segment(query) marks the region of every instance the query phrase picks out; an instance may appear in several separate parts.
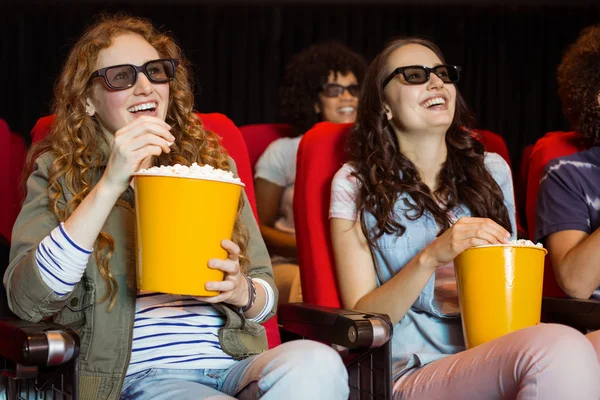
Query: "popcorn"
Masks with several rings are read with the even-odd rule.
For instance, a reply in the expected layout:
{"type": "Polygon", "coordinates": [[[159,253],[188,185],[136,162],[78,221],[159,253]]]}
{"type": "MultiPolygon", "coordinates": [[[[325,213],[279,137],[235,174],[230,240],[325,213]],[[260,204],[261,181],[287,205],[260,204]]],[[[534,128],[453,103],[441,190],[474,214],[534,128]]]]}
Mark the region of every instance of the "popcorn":
{"type": "Polygon", "coordinates": [[[154,167],[139,170],[136,174],[139,175],[153,175],[179,177],[214,180],[221,181],[243,185],[240,179],[235,177],[232,172],[215,168],[209,165],[204,165],[200,166],[195,162],[190,166],[176,164],[172,166],[166,166],[154,167]]]}
{"type": "Polygon", "coordinates": [[[508,245],[518,246],[525,247],[534,247],[543,248],[543,245],[540,243],[533,243],[532,241],[524,239],[519,239],[517,240],[512,240],[508,242],[508,245]]]}

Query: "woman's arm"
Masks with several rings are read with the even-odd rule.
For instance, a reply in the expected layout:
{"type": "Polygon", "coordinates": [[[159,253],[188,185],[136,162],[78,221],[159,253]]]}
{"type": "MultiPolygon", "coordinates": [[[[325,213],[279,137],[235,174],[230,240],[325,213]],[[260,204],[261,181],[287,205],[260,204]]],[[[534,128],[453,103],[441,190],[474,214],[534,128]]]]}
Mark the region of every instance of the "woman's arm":
{"type": "MultiPolygon", "coordinates": [[[[15,224],[11,252],[11,262],[4,276],[4,284],[7,289],[9,306],[13,312],[23,319],[37,321],[53,315],[66,304],[84,272],[89,255],[72,252],[58,242],[52,247],[44,246],[44,242],[54,242],[51,233],[59,224],[57,217],[48,208],[48,184],[51,156],[45,155],[36,160],[33,172],[27,183],[27,198],[15,224]],[[72,260],[68,265],[60,265],[57,260],[72,260]],[[62,290],[50,286],[53,280],[62,290]]],[[[164,151],[170,151],[166,143],[174,138],[167,130],[171,128],[163,121],[154,117],[140,117],[117,132],[106,170],[101,180],[64,224],[63,238],[74,248],[87,249],[91,248],[116,200],[129,184],[132,174],[152,156],[164,151]]],[[[59,200],[59,207],[64,209],[66,205],[64,197],[59,200]]]]}
{"type": "Polygon", "coordinates": [[[336,218],[331,218],[331,234],[337,275],[344,307],[367,311],[388,314],[393,324],[401,320],[420,294],[437,267],[447,265],[461,252],[472,246],[488,244],[506,243],[510,235],[506,230],[493,221],[485,218],[472,218],[462,217],[454,225],[426,247],[412,259],[391,279],[382,286],[377,287],[374,265],[366,239],[358,222],[336,218]]]}
{"type": "Polygon", "coordinates": [[[92,247],[112,209],[120,195],[126,190],[130,183],[132,175],[141,168],[150,166],[150,160],[164,152],[169,153],[170,149],[168,143],[172,143],[175,139],[169,131],[170,127],[167,123],[156,117],[143,116],[124,126],[115,133],[113,146],[105,172],[98,183],[80,204],[70,217],[65,222],[65,228],[71,238],[80,246],[86,248],[92,247]]]}
{"type": "Polygon", "coordinates": [[[435,269],[435,264],[422,252],[415,257],[397,274],[390,280],[380,287],[377,287],[376,274],[374,265],[368,243],[358,222],[337,218],[331,218],[331,234],[338,282],[344,308],[387,314],[394,324],[401,320],[417,298],[427,283],[435,269]]]}
{"type": "Polygon", "coordinates": [[[274,228],[275,221],[276,221],[284,188],[276,184],[258,177],[255,181],[255,188],[257,207],[259,217],[260,231],[269,251],[273,254],[289,257],[296,257],[297,253],[296,240],[295,236],[274,228]]]}

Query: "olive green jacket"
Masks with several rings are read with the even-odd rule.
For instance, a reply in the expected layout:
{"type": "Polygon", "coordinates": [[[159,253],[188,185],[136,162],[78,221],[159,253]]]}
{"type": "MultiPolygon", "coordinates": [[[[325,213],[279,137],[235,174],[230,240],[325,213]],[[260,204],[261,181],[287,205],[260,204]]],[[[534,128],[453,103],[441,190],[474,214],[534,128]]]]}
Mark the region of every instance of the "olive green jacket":
{"type": "MultiPolygon", "coordinates": [[[[114,238],[116,246],[110,262],[111,271],[118,283],[116,306],[109,312],[107,308],[109,301],[98,303],[106,292],[106,285],[99,273],[94,257],[90,257],[83,277],[70,294],[62,297],[54,293],[43,281],[36,263],[35,253],[39,244],[60,222],[49,209],[47,190],[49,169],[54,157],[47,153],[37,159],[32,173],[27,182],[27,196],[20,214],[14,226],[9,266],[4,277],[10,309],[22,319],[36,322],[51,317],[54,322],[75,329],[80,337],[79,380],[80,399],[119,399],[130,358],[136,301],[135,218],[133,190],[130,188],[122,194],[107,218],[103,230],[114,238]]],[[[226,324],[218,331],[221,348],[235,359],[241,359],[267,350],[266,330],[260,325],[248,320],[231,308],[223,304],[216,304],[216,308],[226,316],[226,324]]],[[[247,199],[244,193],[245,203],[241,217],[249,230],[250,238],[247,254],[251,262],[248,273],[251,277],[263,279],[270,285],[277,297],[269,256],[247,199]]],[[[63,208],[72,194],[63,183],[63,197],[60,204],[63,208]]],[[[235,164],[230,159],[230,164],[235,174],[235,164]]],[[[275,315],[275,307],[267,317],[275,315]]]]}

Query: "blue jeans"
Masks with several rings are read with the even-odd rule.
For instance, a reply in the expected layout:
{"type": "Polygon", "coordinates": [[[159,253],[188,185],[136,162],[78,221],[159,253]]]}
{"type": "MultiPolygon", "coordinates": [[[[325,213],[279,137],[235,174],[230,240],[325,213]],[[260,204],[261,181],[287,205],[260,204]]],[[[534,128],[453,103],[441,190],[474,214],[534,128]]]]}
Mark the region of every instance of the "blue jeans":
{"type": "Polygon", "coordinates": [[[239,361],[230,368],[221,370],[207,369],[203,370],[153,369],[139,372],[126,378],[121,395],[121,400],[132,399],[143,400],[147,399],[166,400],[181,399],[190,400],[209,399],[213,400],[238,399],[290,400],[323,399],[347,399],[349,395],[348,379],[347,372],[340,356],[332,349],[322,344],[306,340],[299,340],[282,344],[264,353],[239,361]]]}

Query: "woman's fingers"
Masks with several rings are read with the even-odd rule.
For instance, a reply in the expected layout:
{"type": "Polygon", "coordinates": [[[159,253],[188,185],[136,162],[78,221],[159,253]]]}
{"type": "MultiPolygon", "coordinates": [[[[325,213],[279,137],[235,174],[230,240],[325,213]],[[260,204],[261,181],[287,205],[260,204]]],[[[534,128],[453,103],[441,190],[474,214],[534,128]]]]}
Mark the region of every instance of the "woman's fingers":
{"type": "Polygon", "coordinates": [[[230,240],[225,239],[221,241],[221,247],[227,251],[228,253],[228,259],[232,261],[238,262],[241,250],[238,245],[230,240]]]}
{"type": "Polygon", "coordinates": [[[500,225],[488,218],[462,218],[454,225],[454,230],[457,232],[464,233],[468,235],[467,237],[476,237],[488,239],[489,244],[506,243],[510,237],[510,233],[500,225]],[[493,235],[493,240],[489,237],[493,235]]]}
{"type": "Polygon", "coordinates": [[[172,142],[176,139],[170,132],[171,127],[166,122],[159,118],[147,116],[143,116],[138,118],[120,129],[115,134],[115,140],[119,139],[125,142],[132,140],[136,137],[148,133],[153,133],[156,135],[161,137],[168,142],[172,142]]]}
{"type": "Polygon", "coordinates": [[[208,263],[209,268],[216,269],[224,272],[227,274],[232,275],[236,274],[240,272],[240,268],[238,263],[231,260],[211,259],[208,263]]]}
{"type": "Polygon", "coordinates": [[[160,147],[162,150],[162,152],[168,153],[171,151],[169,146],[169,142],[163,138],[159,136],[154,133],[149,133],[142,135],[138,136],[131,141],[128,147],[128,151],[135,151],[147,146],[152,145],[160,147]]]}
{"type": "Polygon", "coordinates": [[[467,240],[475,238],[485,241],[485,244],[499,244],[504,243],[504,237],[499,238],[491,232],[485,227],[476,227],[476,228],[464,231],[460,235],[460,240],[467,240]]]}
{"type": "Polygon", "coordinates": [[[230,295],[226,294],[230,292],[226,292],[226,293],[222,293],[216,296],[194,296],[196,299],[200,301],[209,303],[214,304],[223,302],[229,299],[230,295]]]}
{"type": "Polygon", "coordinates": [[[171,129],[170,125],[160,118],[152,116],[142,116],[135,119],[118,130],[115,134],[115,136],[126,134],[132,132],[137,128],[144,125],[149,123],[157,125],[162,127],[167,130],[171,129]]]}
{"type": "MultiPolygon", "coordinates": [[[[160,146],[152,145],[147,146],[133,152],[132,155],[134,159],[138,161],[136,166],[138,166],[142,163],[145,158],[152,156],[159,156],[163,151],[160,146]]],[[[137,167],[135,171],[132,172],[137,172],[137,167]]]]}
{"type": "Polygon", "coordinates": [[[232,291],[234,290],[236,286],[234,282],[230,280],[226,280],[222,281],[211,281],[206,283],[205,285],[205,289],[207,290],[223,292],[232,291]]]}

